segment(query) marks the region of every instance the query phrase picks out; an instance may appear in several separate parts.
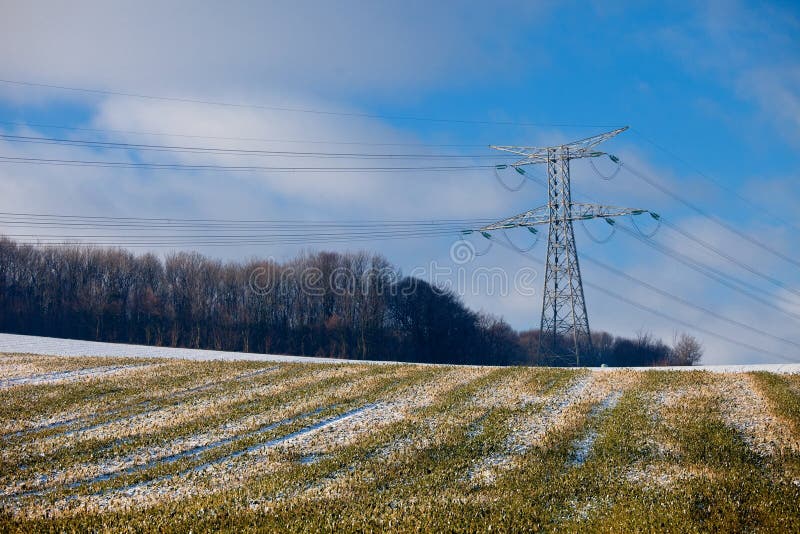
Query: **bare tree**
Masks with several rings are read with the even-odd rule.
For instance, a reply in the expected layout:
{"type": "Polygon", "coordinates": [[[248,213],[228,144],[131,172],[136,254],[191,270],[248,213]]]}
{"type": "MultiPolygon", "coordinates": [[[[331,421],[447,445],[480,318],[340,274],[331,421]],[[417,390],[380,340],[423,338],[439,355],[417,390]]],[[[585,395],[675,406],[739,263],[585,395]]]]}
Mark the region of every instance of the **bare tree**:
{"type": "MultiPolygon", "coordinates": [[[[180,252],[162,258],[149,254],[138,256],[121,249],[73,247],[38,247],[17,243],[0,235],[0,331],[5,332],[82,339],[229,350],[448,363],[495,364],[526,363],[540,365],[561,363],[546,355],[537,354],[539,330],[517,333],[504,320],[469,310],[455,293],[435,288],[422,280],[405,277],[383,257],[366,253],[306,253],[286,262],[259,260],[223,263],[195,253],[180,252]],[[256,290],[252,283],[253,272],[262,273],[266,291],[256,290]]],[[[635,340],[594,333],[595,353],[580,357],[587,365],[638,366],[698,363],[703,347],[691,335],[676,336],[673,349],[644,331],[635,340]]]]}
{"type": "Polygon", "coordinates": [[[121,249],[73,247],[38,247],[17,243],[0,235],[0,332],[187,347],[378,359],[409,360],[460,363],[508,363],[522,361],[516,333],[502,319],[482,320],[453,294],[436,292],[427,284],[404,278],[385,258],[367,253],[306,253],[286,263],[258,260],[223,263],[195,253],[174,253],[162,258],[149,254],[138,256],[121,249]],[[270,283],[267,291],[255,291],[250,280],[257,268],[270,283]]]}
{"type": "Polygon", "coordinates": [[[679,334],[676,332],[673,337],[672,358],[672,364],[675,365],[687,366],[696,365],[702,358],[704,350],[702,344],[694,337],[686,333],[679,334]]]}

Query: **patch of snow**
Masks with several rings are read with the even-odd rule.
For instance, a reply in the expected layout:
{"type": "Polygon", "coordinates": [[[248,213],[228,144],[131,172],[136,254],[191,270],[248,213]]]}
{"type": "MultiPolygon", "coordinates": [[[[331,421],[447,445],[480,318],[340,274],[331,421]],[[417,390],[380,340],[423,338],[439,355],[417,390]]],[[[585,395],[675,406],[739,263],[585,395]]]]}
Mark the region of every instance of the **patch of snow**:
{"type": "Polygon", "coordinates": [[[57,356],[82,356],[185,359],[202,361],[219,360],[265,361],[283,363],[312,363],[395,364],[399,362],[369,361],[283,355],[234,352],[194,349],[162,347],[116,343],[110,343],[10,334],[0,334],[0,353],[18,353],[57,356]]]}
{"type": "MultiPolygon", "coordinates": [[[[200,473],[243,456],[261,452],[296,439],[307,434],[314,432],[350,418],[360,413],[374,408],[375,404],[370,403],[366,405],[353,409],[339,415],[328,418],[281,437],[276,438],[263,443],[257,443],[248,447],[233,452],[229,454],[174,474],[170,474],[140,483],[121,488],[117,488],[102,493],[116,493],[131,496],[158,483],[184,476],[200,473]]],[[[309,413],[297,418],[310,417],[314,413],[309,413]]],[[[269,429],[259,429],[263,433],[269,429]]],[[[276,427],[284,422],[278,422],[276,427]]]]}
{"type": "MultiPolygon", "coordinates": [[[[578,467],[584,464],[591,453],[592,448],[598,436],[597,430],[591,429],[582,439],[575,443],[569,464],[573,467],[578,467]]],[[[591,419],[599,417],[604,413],[615,408],[622,394],[619,390],[610,394],[597,405],[593,409],[590,415],[591,419]]]]}
{"type": "Polygon", "coordinates": [[[69,371],[52,372],[13,378],[0,381],[0,389],[8,388],[16,386],[29,385],[42,385],[74,380],[81,379],[92,379],[133,369],[142,369],[151,366],[149,365],[136,364],[138,365],[123,365],[99,367],[69,371]]]}
{"type": "MultiPolygon", "coordinates": [[[[0,333],[0,353],[12,354],[16,353],[58,356],[92,356],[187,359],[194,360],[232,360],[263,361],[293,363],[341,363],[364,364],[395,364],[403,362],[354,360],[270,354],[263,354],[137,345],[117,343],[109,343],[0,333]]],[[[652,367],[603,367],[585,368],[595,372],[607,372],[623,370],[651,371],[666,370],[688,371],[703,370],[718,373],[742,373],[758,371],[765,371],[784,374],[800,373],[800,364],[753,364],[751,365],[727,365],[652,367]]]]}

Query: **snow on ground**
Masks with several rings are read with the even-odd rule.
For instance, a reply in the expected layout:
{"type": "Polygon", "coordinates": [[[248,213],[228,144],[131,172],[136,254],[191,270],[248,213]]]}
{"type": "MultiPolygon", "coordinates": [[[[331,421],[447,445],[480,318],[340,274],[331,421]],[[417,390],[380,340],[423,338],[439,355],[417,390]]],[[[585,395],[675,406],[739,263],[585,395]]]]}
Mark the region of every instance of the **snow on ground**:
{"type": "Polygon", "coordinates": [[[511,431],[506,441],[504,449],[497,453],[482,459],[468,472],[467,477],[484,484],[490,484],[494,482],[497,471],[511,468],[517,459],[531,447],[539,444],[547,432],[555,428],[566,419],[565,414],[569,411],[588,399],[590,394],[596,395],[591,386],[595,383],[593,375],[587,374],[574,381],[570,386],[557,392],[544,400],[541,404],[540,409],[526,416],[516,416],[511,422],[511,431]]]}
{"type": "Polygon", "coordinates": [[[768,402],[764,396],[754,384],[751,376],[745,375],[727,377],[715,384],[719,395],[725,400],[721,403],[723,415],[727,423],[737,429],[751,448],[763,456],[772,456],[789,452],[800,455],[800,440],[790,432],[790,423],[782,419],[770,410],[768,402]]]}
{"type": "MultiPolygon", "coordinates": [[[[571,456],[570,466],[575,467],[583,465],[587,460],[591,453],[594,443],[598,436],[597,429],[591,428],[582,439],[575,443],[571,456]]],[[[596,419],[606,412],[615,408],[621,396],[621,391],[615,391],[607,396],[604,400],[594,407],[590,415],[591,419],[596,419]]]]}
{"type": "Polygon", "coordinates": [[[14,386],[25,385],[38,385],[49,384],[86,378],[96,378],[129,370],[153,367],[148,365],[119,365],[117,366],[107,366],[70,371],[54,372],[16,377],[4,380],[0,380],[0,389],[14,386]]]}
{"type": "MultiPolygon", "coordinates": [[[[0,354],[22,353],[55,356],[94,356],[185,359],[198,360],[234,360],[280,362],[285,363],[341,363],[364,364],[395,364],[400,362],[352,360],[299,356],[234,352],[195,349],[175,348],[86,341],[0,333],[0,354]]],[[[767,371],[775,373],[800,373],[800,363],[792,364],[713,365],[688,367],[624,368],[635,370],[704,370],[720,373],[740,373],[756,371],[767,371]]],[[[589,368],[596,371],[620,370],[620,368],[589,368]]]]}
{"type": "Polygon", "coordinates": [[[195,349],[175,348],[87,341],[11,334],[0,334],[0,353],[19,353],[58,356],[99,356],[149,358],[165,358],[199,360],[228,360],[261,361],[284,363],[398,363],[396,362],[377,362],[283,355],[246,353],[195,349]]]}
{"type": "MultiPolygon", "coordinates": [[[[403,496],[413,483],[437,489],[429,497],[452,495],[480,499],[513,483],[522,469],[557,446],[569,447],[569,460],[555,467],[554,476],[595,470],[592,453],[606,431],[607,418],[622,418],[631,405],[655,418],[653,426],[641,428],[643,444],[663,439],[662,424],[684,425],[695,416],[672,417],[671,408],[687,405],[686,395],[699,395],[710,413],[716,413],[770,463],[798,457],[797,429],[773,410],[769,396],[750,375],[668,374],[661,385],[652,374],[632,371],[600,372],[545,369],[406,365],[391,367],[344,365],[306,366],[267,364],[243,373],[240,364],[213,364],[214,378],[185,380],[174,373],[154,373],[154,386],[132,397],[118,385],[99,411],[89,390],[85,395],[71,382],[0,390],[11,407],[3,413],[5,427],[25,430],[1,436],[0,509],[19,517],[35,517],[151,506],[234,490],[245,497],[238,505],[266,511],[283,500],[339,499],[385,491],[413,503],[420,495],[403,496]],[[58,414],[59,427],[42,427],[42,415],[47,407],[58,414]],[[421,469],[433,457],[438,466],[426,472],[421,469]],[[179,383],[188,387],[178,396],[173,386],[179,383]],[[47,396],[35,394],[47,388],[47,396]]],[[[623,450],[618,457],[620,476],[630,484],[668,487],[677,480],[725,476],[713,462],[680,465],[680,455],[664,454],[632,461],[623,450]]],[[[56,363],[81,363],[86,370],[97,371],[97,359],[28,356],[19,363],[35,360],[54,377],[56,363]]],[[[184,368],[187,374],[204,365],[176,361],[156,363],[162,368],[184,368]]],[[[116,383],[121,377],[110,374],[97,377],[85,372],[75,380],[116,383]]],[[[584,500],[576,500],[573,513],[593,513],[584,500]]],[[[797,479],[795,464],[787,462],[785,471],[790,482],[797,479]]],[[[134,362],[140,369],[153,362],[134,362]]]]}

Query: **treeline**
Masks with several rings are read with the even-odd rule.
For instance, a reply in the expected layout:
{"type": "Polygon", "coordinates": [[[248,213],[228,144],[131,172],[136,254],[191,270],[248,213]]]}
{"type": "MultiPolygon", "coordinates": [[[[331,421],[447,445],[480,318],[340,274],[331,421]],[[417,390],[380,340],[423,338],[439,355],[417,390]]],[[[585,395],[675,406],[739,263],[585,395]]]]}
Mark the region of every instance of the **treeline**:
{"type": "MultiPolygon", "coordinates": [[[[127,250],[78,247],[33,247],[0,237],[0,332],[161,346],[362,359],[464,364],[563,364],[569,362],[538,353],[538,331],[518,333],[501,319],[469,310],[456,295],[415,278],[405,277],[383,257],[365,253],[313,253],[283,263],[261,260],[225,263],[194,253],[173,253],[162,259],[152,254],[135,255],[127,250]]],[[[677,351],[645,335],[631,341],[602,333],[594,335],[594,352],[585,354],[581,364],[636,365],[675,364],[677,351]]]]}
{"type": "Polygon", "coordinates": [[[263,353],[274,353],[363,359],[472,364],[525,364],[525,355],[514,332],[504,321],[468,310],[453,293],[438,290],[420,279],[404,277],[382,257],[363,253],[352,254],[326,253],[307,254],[288,262],[258,261],[224,263],[195,253],[174,253],[161,259],[151,254],[135,255],[126,250],[77,247],[34,247],[3,238],[0,242],[0,329],[4,332],[114,342],[263,353]]]}
{"type": "MultiPolygon", "coordinates": [[[[617,337],[605,332],[592,332],[592,347],[583,347],[580,355],[580,366],[599,366],[604,365],[612,367],[637,366],[687,366],[699,363],[703,354],[703,347],[697,339],[685,333],[674,335],[672,347],[646,332],[641,332],[634,338],[617,337]]],[[[539,352],[539,330],[529,330],[519,333],[519,343],[524,347],[530,365],[574,365],[576,361],[572,339],[557,339],[554,348],[552,343],[544,343],[550,350],[539,352]]]]}

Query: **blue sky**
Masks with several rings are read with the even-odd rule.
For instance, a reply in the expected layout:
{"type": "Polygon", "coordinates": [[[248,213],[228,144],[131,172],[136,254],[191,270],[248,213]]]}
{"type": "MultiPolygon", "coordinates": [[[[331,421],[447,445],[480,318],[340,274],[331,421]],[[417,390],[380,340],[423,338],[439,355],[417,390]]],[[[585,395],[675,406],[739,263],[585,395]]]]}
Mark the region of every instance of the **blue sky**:
{"type": "MultiPolygon", "coordinates": [[[[2,2],[0,26],[0,75],[1,79],[161,96],[369,114],[384,117],[418,117],[536,124],[527,126],[371,118],[280,112],[82,93],[0,83],[0,134],[251,148],[264,143],[188,138],[184,135],[285,139],[476,145],[446,149],[459,154],[490,153],[477,145],[501,144],[550,145],[598,133],[610,126],[632,126],[604,148],[729,224],[793,258],[798,258],[800,123],[800,10],[790,2],[765,4],[741,2],[640,3],[460,2],[274,2],[268,3],[95,2],[2,2]],[[780,215],[788,225],[737,198],[737,194],[780,215]],[[97,129],[105,132],[46,129],[32,123],[97,129]],[[167,135],[145,136],[107,130],[160,132],[167,135]],[[698,175],[697,170],[726,185],[724,190],[698,175]]],[[[547,193],[532,182],[515,194],[502,189],[490,171],[451,173],[270,176],[256,173],[227,176],[134,169],[70,168],[2,163],[0,167],[0,210],[38,213],[164,217],[345,219],[506,217],[545,203],[547,193]]],[[[726,316],[800,343],[796,319],[759,305],[621,234],[602,246],[575,227],[581,251],[726,316]]],[[[601,181],[584,161],[572,165],[574,196],[649,209],[790,287],[800,286],[800,268],[750,244],[623,171],[612,182],[601,181]]],[[[762,339],[584,264],[584,278],[706,329],[800,360],[797,346],[769,338],[762,339]]],[[[586,288],[591,327],[629,336],[646,329],[668,340],[683,327],[632,308],[586,288]]],[[[452,237],[424,240],[342,244],[324,248],[377,250],[408,272],[435,262],[448,264],[452,237]]],[[[663,229],[654,239],[752,283],[770,300],[778,294],[783,311],[800,314],[798,295],[767,283],[663,229]]],[[[487,295],[478,291],[462,295],[469,306],[502,315],[517,329],[539,325],[540,297],[487,295]]],[[[26,146],[0,139],[1,155],[145,161],[153,155],[47,145],[26,146]]],[[[777,360],[697,332],[706,345],[708,363],[777,360]]],[[[304,248],[297,246],[201,249],[211,256],[234,259],[256,256],[291,257],[304,248]]],[[[527,261],[497,247],[468,266],[515,270],[527,261]]],[[[159,155],[164,162],[208,163],[207,155],[159,155]]],[[[608,226],[598,221],[589,230],[602,237],[608,226]]],[[[311,148],[302,144],[271,143],[271,148],[311,148]]],[[[543,241],[531,253],[544,259],[543,241]]],[[[527,234],[513,234],[523,244],[527,234]]]]}

